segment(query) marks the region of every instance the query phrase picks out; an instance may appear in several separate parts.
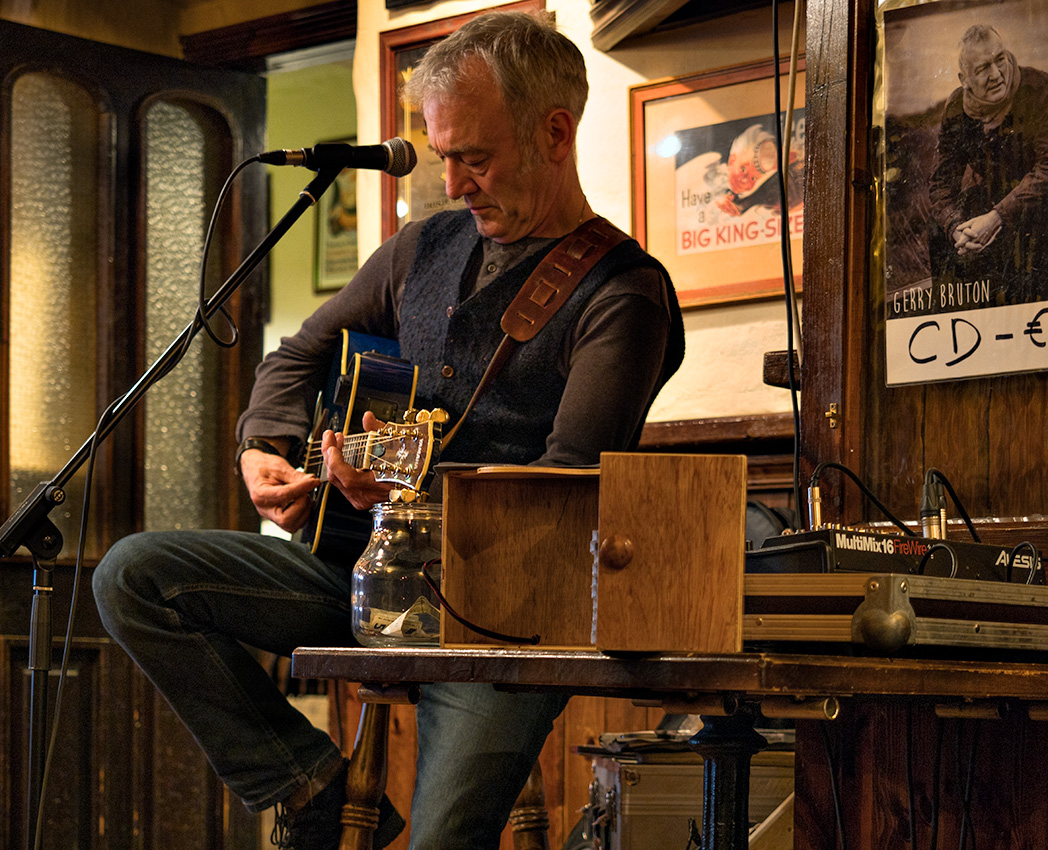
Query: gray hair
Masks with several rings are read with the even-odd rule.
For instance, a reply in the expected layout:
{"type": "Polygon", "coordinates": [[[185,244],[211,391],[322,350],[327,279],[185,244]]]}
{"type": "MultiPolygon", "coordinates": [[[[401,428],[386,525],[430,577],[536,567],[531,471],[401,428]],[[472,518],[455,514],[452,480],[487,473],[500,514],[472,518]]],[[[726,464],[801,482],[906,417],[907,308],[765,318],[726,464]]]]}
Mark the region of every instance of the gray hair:
{"type": "Polygon", "coordinates": [[[967,29],[963,35],[959,43],[959,64],[963,70],[964,64],[965,50],[971,46],[984,43],[995,38],[1004,42],[998,32],[991,26],[983,24],[974,24],[967,29]]]}
{"type": "Polygon", "coordinates": [[[472,59],[480,60],[490,71],[514,123],[517,138],[522,147],[528,147],[536,125],[554,109],[566,108],[578,123],[581,119],[588,95],[585,61],[577,45],[557,31],[551,15],[538,16],[520,12],[489,12],[472,19],[451,35],[431,47],[415,68],[403,91],[405,102],[419,110],[427,100],[441,101],[470,91],[472,59]]]}

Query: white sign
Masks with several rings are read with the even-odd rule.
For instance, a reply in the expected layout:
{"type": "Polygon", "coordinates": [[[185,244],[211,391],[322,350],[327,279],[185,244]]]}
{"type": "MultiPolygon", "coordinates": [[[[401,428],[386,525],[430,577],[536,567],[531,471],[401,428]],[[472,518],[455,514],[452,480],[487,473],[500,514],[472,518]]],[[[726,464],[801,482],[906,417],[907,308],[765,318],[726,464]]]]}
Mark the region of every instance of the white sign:
{"type": "Polygon", "coordinates": [[[887,320],[886,329],[888,384],[919,383],[1048,369],[1048,301],[912,316],[887,320]]]}

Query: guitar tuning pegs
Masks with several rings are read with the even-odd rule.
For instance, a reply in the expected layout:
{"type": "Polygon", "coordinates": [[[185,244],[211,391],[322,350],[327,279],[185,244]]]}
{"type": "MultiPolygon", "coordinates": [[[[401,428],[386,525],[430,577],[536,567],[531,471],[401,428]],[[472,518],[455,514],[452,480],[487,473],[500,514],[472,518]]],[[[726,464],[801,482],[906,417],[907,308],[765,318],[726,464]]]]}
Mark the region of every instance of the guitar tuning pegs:
{"type": "Polygon", "coordinates": [[[409,411],[409,415],[413,415],[415,423],[423,423],[431,421],[435,423],[444,423],[448,421],[449,416],[445,410],[438,408],[430,410],[409,411]]]}

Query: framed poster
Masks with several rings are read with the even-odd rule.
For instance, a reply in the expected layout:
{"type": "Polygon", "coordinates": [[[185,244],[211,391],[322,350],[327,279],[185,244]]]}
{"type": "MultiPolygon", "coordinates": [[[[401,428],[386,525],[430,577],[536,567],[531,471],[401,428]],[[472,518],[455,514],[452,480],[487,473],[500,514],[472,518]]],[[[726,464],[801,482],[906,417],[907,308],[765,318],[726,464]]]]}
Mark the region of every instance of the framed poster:
{"type": "MultiPolygon", "coordinates": [[[[637,241],[668,268],[682,306],[703,306],[784,294],[781,234],[785,226],[791,249],[795,286],[801,278],[804,196],[804,60],[799,61],[790,132],[782,134],[786,156],[787,215],[782,215],[779,189],[773,62],[765,62],[630,87],[633,225],[637,241]]],[[[781,104],[787,104],[788,77],[780,75],[781,104]]]]}
{"type": "MultiPolygon", "coordinates": [[[[314,291],[319,293],[336,291],[349,282],[358,270],[358,241],[356,192],[357,172],[355,168],[345,168],[339,174],[332,185],[315,206],[314,241],[314,291]]],[[[356,137],[334,140],[354,145],[356,137]]]]}
{"type": "MultiPolygon", "coordinates": [[[[443,210],[462,208],[462,201],[449,199],[446,195],[442,162],[429,148],[422,114],[404,105],[400,97],[400,89],[410,76],[415,65],[432,44],[451,34],[469,20],[489,10],[482,10],[422,24],[380,33],[380,119],[384,138],[401,137],[412,144],[419,161],[412,173],[400,179],[382,175],[382,239],[388,238],[409,221],[420,220],[443,210]]],[[[524,0],[497,7],[501,11],[539,12],[545,9],[545,0],[524,0]]]]}
{"type": "Polygon", "coordinates": [[[1044,0],[944,0],[884,11],[882,64],[883,108],[883,207],[881,211],[887,385],[923,383],[1048,369],[1048,2],[1044,0]]]}

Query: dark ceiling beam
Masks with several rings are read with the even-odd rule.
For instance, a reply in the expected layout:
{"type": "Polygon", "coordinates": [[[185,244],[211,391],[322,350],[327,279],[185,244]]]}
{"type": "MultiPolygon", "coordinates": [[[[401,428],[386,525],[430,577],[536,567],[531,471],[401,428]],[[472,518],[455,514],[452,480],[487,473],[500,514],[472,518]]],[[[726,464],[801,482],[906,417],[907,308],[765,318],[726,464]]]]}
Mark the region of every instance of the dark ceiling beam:
{"type": "Polygon", "coordinates": [[[264,70],[266,56],[333,42],[355,39],[357,30],[357,0],[338,0],[294,11],[265,17],[217,29],[179,37],[185,59],[198,64],[252,71],[264,70]]]}
{"type": "Polygon", "coordinates": [[[627,38],[651,31],[667,17],[686,4],[687,0],[598,0],[593,5],[590,15],[594,25],[592,36],[592,42],[597,49],[608,51],[627,38]]]}
{"type": "Polygon", "coordinates": [[[599,50],[610,51],[627,40],[650,33],[660,32],[763,6],[770,6],[770,0],[594,0],[590,15],[594,26],[591,38],[593,45],[599,50]]]}

